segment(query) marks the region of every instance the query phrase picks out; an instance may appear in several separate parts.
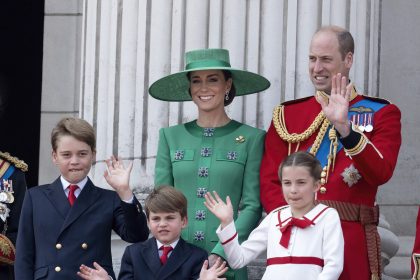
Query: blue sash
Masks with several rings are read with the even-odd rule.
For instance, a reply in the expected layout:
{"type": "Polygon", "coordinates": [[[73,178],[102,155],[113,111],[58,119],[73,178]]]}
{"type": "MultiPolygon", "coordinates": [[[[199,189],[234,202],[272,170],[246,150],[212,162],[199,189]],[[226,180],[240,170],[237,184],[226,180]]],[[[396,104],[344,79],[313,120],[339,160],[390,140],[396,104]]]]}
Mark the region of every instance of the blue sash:
{"type": "Polygon", "coordinates": [[[10,165],[4,174],[0,179],[2,180],[5,179],[5,180],[9,179],[9,178],[13,173],[15,171],[15,167],[12,165],[10,165]]]}

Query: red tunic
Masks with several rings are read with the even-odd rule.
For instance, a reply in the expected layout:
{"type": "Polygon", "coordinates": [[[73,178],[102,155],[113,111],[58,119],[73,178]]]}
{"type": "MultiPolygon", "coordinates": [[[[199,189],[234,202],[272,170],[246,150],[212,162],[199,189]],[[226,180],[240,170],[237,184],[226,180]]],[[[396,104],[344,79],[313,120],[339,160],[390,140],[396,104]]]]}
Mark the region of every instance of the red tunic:
{"type": "MultiPolygon", "coordinates": [[[[350,102],[350,106],[365,99],[381,104],[383,107],[374,113],[372,118],[373,130],[369,132],[363,132],[373,145],[369,144],[358,154],[351,157],[347,156],[343,148],[337,152],[334,171],[330,171],[325,194],[317,193],[317,200],[332,200],[370,206],[374,206],[376,194],[379,186],[385,183],[391,178],[396,164],[401,141],[401,113],[397,107],[384,100],[358,95],[350,102]],[[344,180],[342,174],[345,168],[351,167],[352,163],[362,177],[350,187],[344,180]]],[[[282,194],[281,187],[277,174],[280,163],[288,154],[288,143],[280,138],[272,122],[265,138],[265,150],[261,165],[260,176],[260,188],[262,205],[267,213],[278,207],[286,204],[282,194]]],[[[344,269],[340,279],[370,279],[369,267],[367,254],[366,239],[363,226],[358,222],[342,221],[342,225],[345,243],[344,269]]],[[[314,96],[284,103],[284,116],[286,127],[289,133],[301,133],[309,127],[322,109],[314,96]]],[[[306,140],[300,143],[299,150],[308,150],[313,144],[318,133],[318,129],[306,140]]],[[[292,144],[292,152],[296,150],[296,144],[292,144]]],[[[346,146],[346,149],[354,148],[346,146]]]]}

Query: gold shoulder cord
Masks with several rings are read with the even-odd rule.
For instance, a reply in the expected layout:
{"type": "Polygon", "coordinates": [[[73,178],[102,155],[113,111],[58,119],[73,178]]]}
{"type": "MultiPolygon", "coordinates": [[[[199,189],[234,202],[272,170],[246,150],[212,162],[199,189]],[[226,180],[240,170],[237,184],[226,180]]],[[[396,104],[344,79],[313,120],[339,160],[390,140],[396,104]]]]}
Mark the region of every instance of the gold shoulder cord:
{"type": "MultiPolygon", "coordinates": [[[[280,138],[288,143],[288,155],[292,154],[291,153],[291,146],[293,143],[297,143],[295,150],[295,152],[299,150],[300,142],[307,140],[318,128],[319,131],[313,144],[309,152],[310,153],[315,156],[327,131],[330,124],[329,120],[327,119],[322,111],[319,113],[312,123],[304,132],[299,134],[295,133],[290,134],[287,130],[284,115],[284,105],[279,105],[274,109],[273,114],[273,124],[280,138]]],[[[338,139],[334,127],[332,127],[329,132],[330,148],[328,156],[328,161],[327,166],[323,169],[321,182],[324,184],[327,182],[330,169],[332,165],[332,171],[334,170],[335,160],[337,151],[338,143],[338,139]]]]}
{"type": "Polygon", "coordinates": [[[294,133],[290,134],[286,127],[284,116],[284,105],[279,105],[274,109],[273,114],[273,123],[276,130],[281,139],[289,143],[288,155],[292,154],[291,153],[291,143],[297,143],[296,147],[295,152],[299,149],[300,142],[307,140],[322,124],[323,130],[322,127],[310,151],[314,156],[319,148],[319,147],[323,137],[329,124],[329,122],[325,117],[324,113],[321,111],[317,116],[310,126],[302,133],[294,133]],[[322,135],[319,134],[322,132],[322,135]]]}
{"type": "Polygon", "coordinates": [[[25,172],[28,171],[28,166],[23,160],[19,160],[19,159],[10,155],[9,153],[5,152],[0,152],[0,157],[5,159],[12,163],[18,168],[25,172]]]}

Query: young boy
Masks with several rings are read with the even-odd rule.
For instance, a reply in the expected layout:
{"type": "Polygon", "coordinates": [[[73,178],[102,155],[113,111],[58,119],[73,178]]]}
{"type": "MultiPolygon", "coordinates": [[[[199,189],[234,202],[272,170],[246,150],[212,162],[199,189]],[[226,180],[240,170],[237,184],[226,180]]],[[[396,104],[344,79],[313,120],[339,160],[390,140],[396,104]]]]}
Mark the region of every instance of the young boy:
{"type": "MultiPolygon", "coordinates": [[[[178,279],[182,280],[189,279],[214,279],[226,272],[225,263],[221,265],[220,260],[211,269],[207,270],[207,251],[188,243],[181,238],[181,230],[187,226],[187,199],[180,191],[170,186],[162,186],[153,190],[146,200],[145,207],[149,227],[153,237],[144,242],[131,245],[127,247],[122,257],[120,273],[118,279],[122,280],[127,279],[178,279]],[[172,248],[168,250],[163,248],[172,248]]],[[[82,265],[78,274],[81,278],[89,280],[106,280],[108,276],[96,262],[94,265],[96,269],[92,269],[82,265]]]]}
{"type": "Polygon", "coordinates": [[[32,188],[27,191],[23,204],[19,227],[15,267],[15,278],[21,280],[32,279],[76,279],[80,264],[92,264],[94,260],[101,262],[109,275],[115,278],[112,267],[111,250],[111,231],[114,230],[124,241],[135,242],[146,240],[148,236],[148,230],[145,216],[139,203],[132,193],[129,187],[129,176],[132,165],[125,169],[120,161],[113,158],[107,161],[109,172],[105,174],[105,179],[116,191],[105,190],[95,186],[87,176],[95,157],[95,134],[92,126],[84,120],[77,118],[63,118],[54,128],[51,135],[52,153],[52,160],[57,166],[61,174],[53,183],[32,188]]]}

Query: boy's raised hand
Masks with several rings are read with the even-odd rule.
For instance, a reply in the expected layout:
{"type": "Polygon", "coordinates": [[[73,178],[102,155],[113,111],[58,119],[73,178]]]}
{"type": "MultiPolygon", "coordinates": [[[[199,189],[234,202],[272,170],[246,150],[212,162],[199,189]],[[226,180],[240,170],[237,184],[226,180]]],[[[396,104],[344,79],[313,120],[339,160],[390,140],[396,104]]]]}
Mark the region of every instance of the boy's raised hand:
{"type": "Polygon", "coordinates": [[[95,268],[96,269],[94,269],[82,264],[79,269],[81,270],[76,274],[81,278],[87,280],[109,280],[110,278],[108,275],[107,271],[101,267],[98,263],[94,262],[93,264],[95,268]]]}
{"type": "Polygon", "coordinates": [[[218,277],[223,275],[228,269],[228,267],[226,267],[226,262],[222,262],[220,257],[218,258],[214,265],[209,269],[208,268],[208,260],[205,261],[200,272],[200,276],[199,280],[208,280],[227,279],[225,278],[218,278],[218,277]]]}
{"type": "Polygon", "coordinates": [[[133,165],[131,161],[128,166],[129,167],[125,167],[121,159],[111,156],[111,158],[106,161],[107,169],[104,173],[104,177],[108,183],[118,194],[122,200],[129,200],[134,196],[129,186],[130,175],[133,165]]]}
{"type": "Polygon", "coordinates": [[[213,191],[213,195],[209,192],[208,191],[205,195],[205,201],[204,203],[207,208],[221,221],[221,227],[222,229],[228,225],[233,221],[233,210],[230,198],[228,195],[226,198],[226,203],[220,198],[216,191],[213,191]]]}

